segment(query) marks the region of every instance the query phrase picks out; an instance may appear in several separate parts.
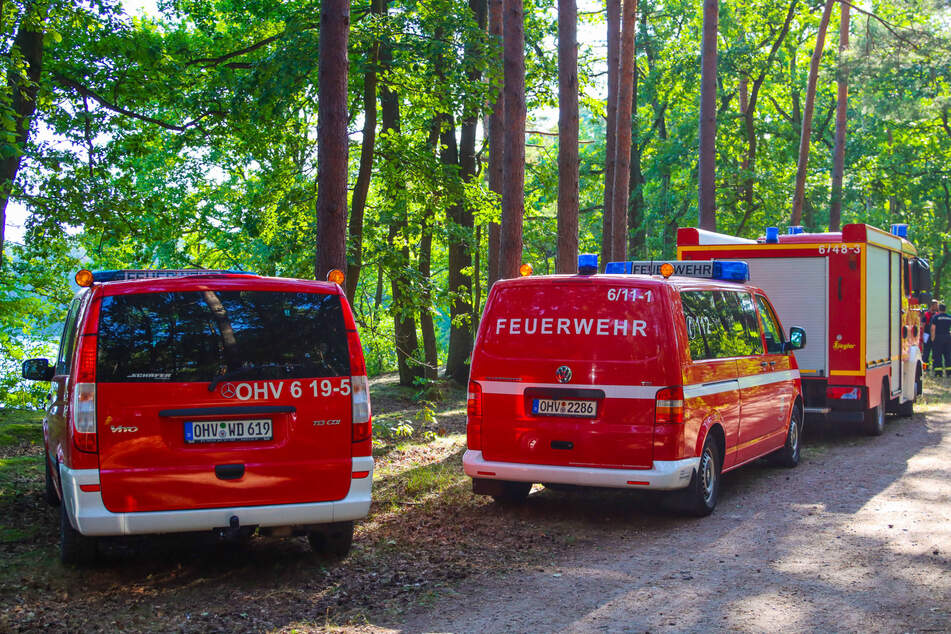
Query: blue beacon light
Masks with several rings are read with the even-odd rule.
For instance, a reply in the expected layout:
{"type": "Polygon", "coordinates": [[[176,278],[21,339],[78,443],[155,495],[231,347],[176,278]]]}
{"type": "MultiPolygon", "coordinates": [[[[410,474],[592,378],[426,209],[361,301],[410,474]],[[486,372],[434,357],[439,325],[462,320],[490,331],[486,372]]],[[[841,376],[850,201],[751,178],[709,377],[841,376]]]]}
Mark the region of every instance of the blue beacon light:
{"type": "Polygon", "coordinates": [[[778,243],[779,231],[777,227],[766,227],[766,234],[765,243],[778,243]]]}
{"type": "Polygon", "coordinates": [[[891,233],[896,236],[907,239],[908,233],[908,225],[903,223],[897,223],[891,225],[891,233]]]}
{"type": "Polygon", "coordinates": [[[804,228],[799,225],[794,226],[789,226],[787,232],[788,230],[788,235],[796,235],[804,233],[804,228]]]}
{"type": "Polygon", "coordinates": [[[581,275],[592,275],[597,273],[598,267],[598,254],[594,253],[587,253],[578,255],[578,273],[581,275]]]}
{"type": "Polygon", "coordinates": [[[743,261],[714,261],[713,278],[728,281],[748,282],[749,278],[749,266],[747,262],[743,261]]]}

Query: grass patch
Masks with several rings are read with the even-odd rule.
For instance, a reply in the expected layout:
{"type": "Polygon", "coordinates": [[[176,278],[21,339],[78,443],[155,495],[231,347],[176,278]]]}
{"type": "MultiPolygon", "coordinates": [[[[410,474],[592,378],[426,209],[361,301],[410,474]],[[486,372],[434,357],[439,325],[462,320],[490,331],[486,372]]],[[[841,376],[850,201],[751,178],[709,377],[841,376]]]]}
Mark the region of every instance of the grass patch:
{"type": "Polygon", "coordinates": [[[0,409],[0,448],[15,446],[25,443],[32,444],[42,443],[42,412],[26,410],[0,409]]]}
{"type": "Polygon", "coordinates": [[[43,485],[43,455],[38,456],[23,456],[0,458],[0,503],[7,501],[11,496],[23,495],[40,490],[43,485]]]}

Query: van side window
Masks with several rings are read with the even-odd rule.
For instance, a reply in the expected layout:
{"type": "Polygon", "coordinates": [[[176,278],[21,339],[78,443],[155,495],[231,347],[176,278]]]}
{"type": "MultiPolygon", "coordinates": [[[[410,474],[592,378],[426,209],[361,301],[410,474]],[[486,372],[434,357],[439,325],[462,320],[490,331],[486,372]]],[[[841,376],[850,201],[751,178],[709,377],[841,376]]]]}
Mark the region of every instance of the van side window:
{"type": "Polygon", "coordinates": [[[725,291],[685,291],[680,294],[687,328],[691,358],[697,360],[747,356],[754,353],[754,342],[750,335],[743,312],[742,305],[737,293],[725,291]]]}
{"type": "Polygon", "coordinates": [[[77,295],[72,301],[69,308],[61,337],[55,371],[56,375],[65,375],[69,373],[70,369],[71,361],[76,338],[76,329],[79,311],[83,295],[77,295]]]}
{"type": "Polygon", "coordinates": [[[735,293],[739,304],[739,318],[743,324],[749,346],[747,355],[758,355],[763,354],[763,348],[757,316],[752,294],[748,293],[735,293]]]}
{"type": "Polygon", "coordinates": [[[782,332],[774,315],[771,309],[762,296],[757,296],[757,302],[767,353],[776,354],[783,352],[782,346],[784,339],[782,332]]]}

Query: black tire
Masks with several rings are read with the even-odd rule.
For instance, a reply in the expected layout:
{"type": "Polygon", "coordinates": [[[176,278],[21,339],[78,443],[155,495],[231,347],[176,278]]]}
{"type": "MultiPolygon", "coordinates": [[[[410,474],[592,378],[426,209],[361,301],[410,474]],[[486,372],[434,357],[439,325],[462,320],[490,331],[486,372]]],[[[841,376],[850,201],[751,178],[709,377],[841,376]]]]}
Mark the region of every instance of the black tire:
{"type": "MultiPolygon", "coordinates": [[[[48,457],[44,459],[45,465],[45,482],[44,501],[50,506],[55,507],[60,505],[60,501],[54,485],[52,473],[49,462],[48,457]]],[[[46,456],[45,451],[44,454],[46,456]]]]}
{"type": "Polygon", "coordinates": [[[792,411],[785,444],[779,451],[775,452],[774,457],[776,464],[789,468],[794,468],[799,464],[800,460],[803,419],[800,408],[797,404],[792,411]]]}
{"type": "Polygon", "coordinates": [[[98,544],[96,538],[83,535],[71,526],[67,513],[66,504],[60,504],[60,559],[63,564],[82,567],[93,564],[96,560],[98,553],[98,544]]]}
{"type": "Polygon", "coordinates": [[[712,513],[717,503],[718,499],[722,461],[718,444],[712,438],[708,437],[704,444],[697,470],[695,471],[687,488],[673,493],[671,499],[673,506],[678,512],[699,517],[707,516],[712,513]]]}
{"type": "Polygon", "coordinates": [[[885,386],[883,383],[880,401],[878,406],[866,410],[864,426],[866,434],[872,436],[879,436],[884,433],[885,419],[885,408],[888,401],[888,394],[885,386]]]}
{"type": "Polygon", "coordinates": [[[496,503],[504,505],[518,505],[522,503],[527,499],[532,487],[532,483],[528,482],[518,482],[506,481],[501,483],[502,487],[501,493],[491,495],[496,503]]]}
{"type": "Polygon", "coordinates": [[[352,546],[354,531],[354,521],[330,523],[309,531],[307,535],[311,548],[318,554],[334,559],[344,559],[349,553],[352,546]]]}

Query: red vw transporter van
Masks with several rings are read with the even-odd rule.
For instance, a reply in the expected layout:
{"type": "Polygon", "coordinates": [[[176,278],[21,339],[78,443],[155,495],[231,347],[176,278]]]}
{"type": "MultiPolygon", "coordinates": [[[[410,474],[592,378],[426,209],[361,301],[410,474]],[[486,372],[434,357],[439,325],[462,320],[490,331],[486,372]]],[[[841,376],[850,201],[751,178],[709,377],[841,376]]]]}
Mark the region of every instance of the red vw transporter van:
{"type": "Polygon", "coordinates": [[[489,295],[473,352],[468,399],[468,447],[463,460],[465,473],[473,478],[474,491],[509,503],[526,498],[533,483],[562,484],[667,491],[678,509],[694,515],[708,515],[716,505],[721,474],[770,453],[790,468],[798,464],[803,413],[799,373],[792,351],[805,344],[805,331],[794,327],[788,340],[767,297],[759,289],[746,285],[748,270],[744,262],[709,261],[705,262],[623,262],[607,264],[607,274],[527,277],[496,282],[489,295]]]}
{"type": "Polygon", "coordinates": [[[366,515],[370,504],[372,474],[370,409],[364,360],[352,313],[338,284],[262,277],[242,273],[189,270],[80,272],[76,277],[81,287],[69,309],[56,362],[39,359],[24,362],[24,378],[52,382],[44,424],[47,500],[61,509],[61,555],[65,562],[84,563],[95,557],[98,536],[216,530],[224,534],[307,535],[315,549],[341,557],[351,548],[353,521],[366,515]]]}

